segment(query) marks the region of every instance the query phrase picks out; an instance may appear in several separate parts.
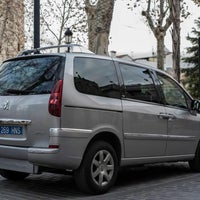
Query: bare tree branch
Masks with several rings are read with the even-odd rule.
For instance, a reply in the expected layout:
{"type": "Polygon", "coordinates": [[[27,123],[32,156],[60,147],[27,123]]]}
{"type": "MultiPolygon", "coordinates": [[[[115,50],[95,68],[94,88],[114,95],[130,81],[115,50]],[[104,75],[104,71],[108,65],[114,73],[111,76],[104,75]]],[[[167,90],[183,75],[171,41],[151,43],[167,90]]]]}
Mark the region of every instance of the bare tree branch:
{"type": "MultiPolygon", "coordinates": [[[[46,44],[48,43],[53,44],[58,44],[57,45],[61,44],[64,38],[64,32],[67,27],[71,27],[73,32],[73,37],[74,41],[81,41],[81,44],[85,45],[86,35],[87,29],[86,18],[86,14],[84,10],[84,5],[83,1],[79,0],[58,0],[56,1],[52,0],[49,0],[45,1],[41,1],[41,42],[46,44]],[[76,26],[75,29],[73,25],[75,21],[76,26]],[[76,31],[79,30],[79,32],[76,31]]],[[[28,28],[27,26],[26,29],[31,31],[25,31],[28,36],[29,41],[31,40],[32,34],[33,29],[32,31],[33,21],[32,23],[33,13],[32,15],[33,4],[30,5],[30,0],[23,0],[25,1],[26,9],[26,24],[28,24],[28,28]]]]}

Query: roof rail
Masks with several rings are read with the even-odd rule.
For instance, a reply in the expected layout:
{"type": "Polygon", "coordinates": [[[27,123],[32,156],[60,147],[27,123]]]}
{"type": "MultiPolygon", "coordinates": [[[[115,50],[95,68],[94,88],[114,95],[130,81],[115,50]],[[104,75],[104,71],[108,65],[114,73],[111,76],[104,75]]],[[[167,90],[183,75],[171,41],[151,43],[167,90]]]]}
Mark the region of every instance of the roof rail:
{"type": "Polygon", "coordinates": [[[47,47],[35,48],[36,49],[25,50],[19,53],[18,56],[19,58],[19,56],[23,56],[35,54],[40,54],[45,53],[46,50],[50,50],[49,54],[50,53],[56,53],[55,52],[57,53],[66,52],[64,53],[69,52],[75,52],[86,53],[95,54],[84,47],[80,45],[76,44],[66,44],[64,45],[48,46],[47,47]],[[65,51],[61,51],[62,48],[65,51]],[[54,52],[53,51],[54,48],[54,52]]]}

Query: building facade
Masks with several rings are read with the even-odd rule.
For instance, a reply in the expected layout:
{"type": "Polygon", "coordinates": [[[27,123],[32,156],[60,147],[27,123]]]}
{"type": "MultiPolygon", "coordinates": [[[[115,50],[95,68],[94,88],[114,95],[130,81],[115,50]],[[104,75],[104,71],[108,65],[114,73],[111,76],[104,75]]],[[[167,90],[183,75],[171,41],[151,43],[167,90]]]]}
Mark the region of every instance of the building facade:
{"type": "Polygon", "coordinates": [[[23,0],[1,0],[0,3],[0,64],[3,60],[16,56],[24,47],[25,38],[24,35],[24,5],[23,0]]]}

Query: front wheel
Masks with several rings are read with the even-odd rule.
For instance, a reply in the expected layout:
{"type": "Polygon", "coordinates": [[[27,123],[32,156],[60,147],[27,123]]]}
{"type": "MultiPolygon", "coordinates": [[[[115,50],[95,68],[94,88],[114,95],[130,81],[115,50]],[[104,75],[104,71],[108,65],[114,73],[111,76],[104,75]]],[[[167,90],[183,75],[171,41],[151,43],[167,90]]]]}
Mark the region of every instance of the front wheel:
{"type": "Polygon", "coordinates": [[[0,171],[0,175],[9,180],[16,181],[25,179],[29,174],[27,173],[14,171],[6,170],[1,169],[0,171]]]}
{"type": "Polygon", "coordinates": [[[88,193],[97,194],[101,194],[106,192],[112,187],[116,180],[118,169],[118,159],[116,153],[114,149],[109,143],[102,141],[98,141],[94,143],[88,148],[88,149],[84,157],[81,165],[78,170],[75,171],[75,180],[78,187],[83,191],[88,193]]]}
{"type": "Polygon", "coordinates": [[[196,172],[200,172],[200,143],[199,143],[196,150],[195,156],[193,160],[189,161],[189,165],[192,171],[196,172]]]}

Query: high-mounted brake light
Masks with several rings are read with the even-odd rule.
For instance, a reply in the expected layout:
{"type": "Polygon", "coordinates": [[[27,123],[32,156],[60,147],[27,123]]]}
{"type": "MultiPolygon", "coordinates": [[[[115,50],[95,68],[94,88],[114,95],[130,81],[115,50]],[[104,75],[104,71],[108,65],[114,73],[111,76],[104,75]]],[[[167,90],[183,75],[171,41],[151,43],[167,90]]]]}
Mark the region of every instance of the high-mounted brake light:
{"type": "Polygon", "coordinates": [[[52,115],[59,117],[61,116],[61,112],[62,96],[63,80],[59,80],[55,85],[51,93],[49,101],[49,113],[52,115]]]}

